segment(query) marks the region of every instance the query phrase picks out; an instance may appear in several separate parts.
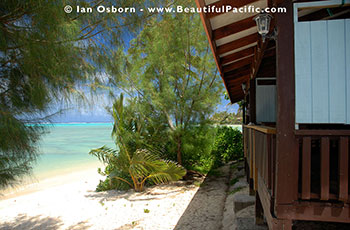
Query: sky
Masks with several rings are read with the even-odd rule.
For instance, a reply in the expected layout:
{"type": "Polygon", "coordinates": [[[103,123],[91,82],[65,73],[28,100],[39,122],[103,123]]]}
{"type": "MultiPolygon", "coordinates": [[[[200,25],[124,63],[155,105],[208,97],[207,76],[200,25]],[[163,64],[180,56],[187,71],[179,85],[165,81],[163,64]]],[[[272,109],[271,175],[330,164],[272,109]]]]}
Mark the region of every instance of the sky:
{"type": "MultiPolygon", "coordinates": [[[[100,98],[93,100],[96,102],[92,105],[88,106],[82,106],[72,103],[67,106],[71,108],[66,110],[62,114],[54,117],[52,121],[55,123],[93,123],[108,122],[112,122],[112,118],[106,110],[105,107],[107,106],[111,107],[112,103],[105,95],[100,95],[100,98]]],[[[221,103],[217,106],[216,110],[217,112],[224,111],[233,112],[237,112],[238,106],[237,104],[232,105],[228,105],[229,101],[222,97],[221,99],[221,103]]]]}

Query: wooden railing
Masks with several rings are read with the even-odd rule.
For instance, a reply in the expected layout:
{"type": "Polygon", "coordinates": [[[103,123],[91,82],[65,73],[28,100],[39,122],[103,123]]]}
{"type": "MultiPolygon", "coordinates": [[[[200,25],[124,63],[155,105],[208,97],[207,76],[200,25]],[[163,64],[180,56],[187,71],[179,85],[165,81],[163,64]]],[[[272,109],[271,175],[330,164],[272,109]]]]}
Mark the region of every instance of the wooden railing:
{"type": "Polygon", "coordinates": [[[338,201],[349,202],[349,158],[350,150],[349,148],[350,130],[296,130],[296,135],[299,140],[299,199],[304,200],[338,201]]]}
{"type": "Polygon", "coordinates": [[[271,196],[274,196],[274,187],[276,152],[276,129],[274,128],[263,126],[253,126],[247,125],[243,127],[244,141],[244,152],[247,162],[249,166],[249,177],[253,180],[254,184],[253,183],[254,190],[257,190],[258,184],[258,178],[261,178],[269,191],[271,196]]]}

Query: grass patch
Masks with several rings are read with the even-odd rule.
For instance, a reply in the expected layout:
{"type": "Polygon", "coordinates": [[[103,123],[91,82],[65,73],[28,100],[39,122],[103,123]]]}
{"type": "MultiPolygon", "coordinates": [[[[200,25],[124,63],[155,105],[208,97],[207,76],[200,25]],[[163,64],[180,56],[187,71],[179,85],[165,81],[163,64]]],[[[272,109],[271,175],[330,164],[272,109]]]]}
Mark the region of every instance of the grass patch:
{"type": "Polygon", "coordinates": [[[194,184],[195,186],[199,187],[203,187],[205,184],[204,183],[199,181],[195,181],[194,184]]]}
{"type": "Polygon", "coordinates": [[[104,206],[105,205],[104,200],[100,200],[99,203],[102,205],[100,206],[104,206]]]}
{"type": "Polygon", "coordinates": [[[244,187],[238,187],[236,188],[229,193],[229,195],[235,194],[236,193],[242,190],[244,187]]]}
{"type": "Polygon", "coordinates": [[[230,167],[232,170],[236,170],[237,168],[237,164],[235,163],[236,164],[232,164],[230,167]]]}
{"type": "Polygon", "coordinates": [[[210,171],[210,168],[209,168],[205,166],[195,165],[187,168],[188,170],[192,170],[200,173],[205,175],[206,174],[210,171]]]}
{"type": "Polygon", "coordinates": [[[228,183],[231,185],[231,186],[235,184],[239,181],[239,178],[237,177],[233,179],[228,183]]]}
{"type": "Polygon", "coordinates": [[[218,171],[220,170],[214,169],[212,171],[211,169],[208,173],[209,176],[213,176],[218,177],[222,176],[222,172],[218,171]]]}
{"type": "Polygon", "coordinates": [[[244,177],[245,176],[240,176],[238,177],[237,177],[231,180],[229,183],[231,186],[237,183],[240,179],[244,177]]]}

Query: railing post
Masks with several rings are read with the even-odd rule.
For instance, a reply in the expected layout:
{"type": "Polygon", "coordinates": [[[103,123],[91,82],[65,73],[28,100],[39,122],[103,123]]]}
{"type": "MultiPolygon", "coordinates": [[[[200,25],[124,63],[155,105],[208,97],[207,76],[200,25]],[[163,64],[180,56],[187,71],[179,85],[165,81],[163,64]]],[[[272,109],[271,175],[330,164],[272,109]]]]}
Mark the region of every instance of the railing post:
{"type": "Polygon", "coordinates": [[[271,168],[272,160],[272,141],[271,134],[267,134],[267,166],[267,181],[268,189],[272,190],[271,189],[272,173],[272,166],[271,168]]]}
{"type": "Polygon", "coordinates": [[[340,146],[339,151],[340,149],[339,156],[339,200],[346,202],[348,199],[348,163],[349,159],[348,156],[349,154],[348,137],[340,137],[340,146]]]}
{"type": "Polygon", "coordinates": [[[327,137],[322,137],[321,140],[321,200],[328,200],[329,198],[329,176],[330,172],[329,169],[330,159],[329,155],[330,145],[329,138],[327,137]]]}
{"type": "Polygon", "coordinates": [[[309,199],[311,198],[310,194],[311,182],[311,137],[304,137],[302,143],[303,141],[302,147],[303,145],[302,152],[302,199],[309,199]]]}

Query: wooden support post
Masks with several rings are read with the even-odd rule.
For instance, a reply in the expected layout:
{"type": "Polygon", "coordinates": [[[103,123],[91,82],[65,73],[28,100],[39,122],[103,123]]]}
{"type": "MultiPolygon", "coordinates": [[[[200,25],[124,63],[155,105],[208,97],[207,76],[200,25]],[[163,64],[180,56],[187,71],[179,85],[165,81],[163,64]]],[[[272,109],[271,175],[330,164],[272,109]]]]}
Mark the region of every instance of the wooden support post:
{"type": "Polygon", "coordinates": [[[329,166],[330,158],[329,156],[330,146],[329,138],[327,137],[322,137],[321,142],[321,200],[328,200],[329,198],[329,180],[330,170],[329,166]]]}
{"type": "Polygon", "coordinates": [[[267,184],[269,191],[272,187],[272,143],[273,145],[271,134],[267,134],[267,167],[267,174],[265,178],[267,178],[267,184]]]}
{"type": "Polygon", "coordinates": [[[295,128],[295,80],[294,57],[294,33],[293,10],[293,1],[284,1],[277,6],[286,8],[288,12],[275,15],[277,31],[278,31],[276,46],[276,57],[277,67],[276,71],[277,79],[277,118],[276,125],[277,129],[276,140],[276,177],[275,200],[275,213],[278,219],[277,205],[282,204],[290,204],[298,199],[298,162],[299,160],[298,141],[294,134],[295,128]]]}
{"type": "Polygon", "coordinates": [[[304,137],[303,140],[302,162],[302,199],[310,199],[311,178],[311,137],[304,137]]]}
{"type": "Polygon", "coordinates": [[[249,162],[250,175],[250,179],[254,178],[253,177],[253,148],[254,150],[253,142],[254,144],[253,135],[253,130],[251,129],[249,129],[250,147],[249,154],[249,158],[250,164],[249,162]]]}
{"type": "Polygon", "coordinates": [[[348,199],[348,163],[349,159],[348,156],[349,154],[348,137],[341,137],[340,139],[340,143],[339,162],[339,200],[346,202],[348,199]]]}
{"type": "Polygon", "coordinates": [[[256,139],[256,131],[254,130],[252,131],[253,135],[253,157],[252,155],[253,161],[253,182],[254,180],[253,188],[256,192],[257,191],[258,183],[258,178],[257,161],[257,155],[256,150],[257,152],[256,139]]]}
{"type": "Polygon", "coordinates": [[[272,146],[271,155],[272,153],[271,162],[271,191],[272,197],[275,197],[275,187],[276,170],[276,138],[274,135],[272,138],[272,146]]]}
{"type": "Polygon", "coordinates": [[[249,101],[250,105],[249,112],[250,118],[250,122],[254,123],[255,125],[256,121],[256,88],[255,79],[251,79],[253,80],[250,80],[250,94],[249,92],[250,99],[249,97],[250,103],[249,101]]]}
{"type": "Polygon", "coordinates": [[[255,197],[256,197],[255,206],[255,221],[256,225],[263,225],[264,223],[264,213],[262,204],[260,199],[259,194],[257,191],[255,197]]]}

